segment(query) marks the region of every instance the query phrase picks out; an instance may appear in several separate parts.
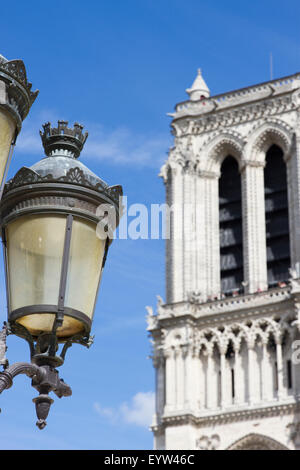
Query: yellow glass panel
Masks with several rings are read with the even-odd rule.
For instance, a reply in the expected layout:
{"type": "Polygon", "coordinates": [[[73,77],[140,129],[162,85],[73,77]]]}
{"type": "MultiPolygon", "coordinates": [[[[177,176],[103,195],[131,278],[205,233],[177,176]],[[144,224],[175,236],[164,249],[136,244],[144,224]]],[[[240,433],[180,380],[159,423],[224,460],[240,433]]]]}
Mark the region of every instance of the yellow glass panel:
{"type": "Polygon", "coordinates": [[[70,260],[68,270],[67,285],[66,289],[65,306],[81,311],[91,319],[93,314],[94,304],[96,299],[105,247],[105,242],[96,236],[96,225],[83,219],[78,219],[74,218],[73,222],[71,243],[70,250],[70,260]]]}
{"type": "MultiPolygon", "coordinates": [[[[57,215],[38,215],[24,216],[9,223],[7,227],[7,264],[10,300],[10,311],[30,306],[47,305],[57,306],[58,300],[65,235],[66,225],[66,217],[57,215]]],[[[92,320],[92,316],[100,278],[105,246],[105,242],[96,236],[96,224],[75,217],[73,221],[65,298],[64,306],[82,312],[92,320]]],[[[25,327],[35,336],[43,332],[51,332],[56,315],[48,312],[38,311],[21,317],[17,321],[25,327]]],[[[84,328],[82,322],[65,314],[63,324],[57,331],[58,337],[67,337],[81,332],[84,328]]]]}
{"type": "Polygon", "coordinates": [[[57,305],[58,299],[61,267],[63,252],[65,234],[66,220],[65,216],[43,215],[33,215],[31,216],[23,216],[8,224],[7,231],[7,243],[8,273],[10,292],[10,309],[14,310],[25,306],[45,304],[57,305]]]}
{"type": "MultiPolygon", "coordinates": [[[[37,313],[39,314],[26,315],[17,320],[17,322],[24,326],[33,336],[37,336],[43,332],[52,332],[53,323],[55,319],[55,315],[50,313],[37,313]]],[[[62,326],[57,329],[57,337],[67,337],[79,333],[84,330],[83,324],[78,320],[69,316],[65,315],[62,326]]]]}
{"type": "Polygon", "coordinates": [[[6,163],[8,158],[9,152],[14,135],[15,134],[16,126],[14,122],[10,116],[4,110],[0,109],[0,184],[1,184],[4,174],[6,163]]]}
{"type": "MultiPolygon", "coordinates": [[[[30,216],[23,216],[7,225],[7,256],[10,302],[11,311],[22,307],[40,305],[57,305],[65,234],[66,220],[65,216],[43,215],[34,215],[30,216]]],[[[41,312],[21,317],[18,321],[34,335],[44,332],[51,332],[56,315],[41,312]]],[[[66,336],[65,331],[70,331],[71,325],[67,318],[61,329],[60,336],[66,336]]],[[[76,324],[75,332],[81,331],[82,327],[80,323],[80,328],[76,324]]]]}

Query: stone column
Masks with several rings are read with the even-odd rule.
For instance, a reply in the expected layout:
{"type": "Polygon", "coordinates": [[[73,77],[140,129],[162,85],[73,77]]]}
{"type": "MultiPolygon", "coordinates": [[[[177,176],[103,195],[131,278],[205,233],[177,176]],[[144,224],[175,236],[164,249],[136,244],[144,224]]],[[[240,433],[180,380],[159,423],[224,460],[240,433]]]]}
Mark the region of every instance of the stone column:
{"type": "Polygon", "coordinates": [[[265,211],[264,184],[264,163],[247,160],[242,170],[242,197],[243,219],[243,238],[244,260],[244,280],[246,283],[246,291],[250,293],[267,289],[268,284],[267,279],[267,265],[266,242],[265,211]]]}
{"type": "Polygon", "coordinates": [[[165,408],[164,412],[167,413],[174,410],[176,401],[176,397],[175,393],[176,389],[176,383],[175,378],[176,380],[175,358],[175,354],[174,350],[170,348],[170,349],[164,351],[165,361],[166,387],[166,399],[165,408]]]}
{"type": "Polygon", "coordinates": [[[268,339],[267,337],[262,339],[262,361],[261,365],[262,385],[261,397],[264,402],[269,400],[270,399],[269,395],[268,380],[267,381],[268,373],[268,356],[267,345],[268,339]]]}
{"type": "Polygon", "coordinates": [[[155,387],[156,391],[155,398],[155,408],[154,425],[159,423],[163,414],[165,402],[165,361],[164,356],[160,355],[153,358],[153,364],[155,368],[155,387]]]}
{"type": "Polygon", "coordinates": [[[278,392],[277,394],[278,400],[282,399],[284,394],[283,373],[283,368],[282,351],[281,338],[276,338],[276,352],[277,370],[277,374],[278,392]]]}
{"type": "Polygon", "coordinates": [[[183,347],[184,371],[184,408],[187,410],[192,410],[193,406],[192,404],[193,396],[196,392],[198,385],[198,378],[196,374],[194,355],[193,347],[189,346],[183,347]]]}
{"type": "MultiPolygon", "coordinates": [[[[288,195],[290,240],[291,252],[291,265],[294,267],[298,266],[300,270],[300,138],[299,121],[296,127],[294,139],[291,153],[286,160],[287,168],[287,183],[288,195]]],[[[300,273],[298,269],[298,277],[300,277],[300,273]]]]}
{"type": "MultiPolygon", "coordinates": [[[[296,399],[299,398],[299,394],[297,388],[298,390],[297,383],[297,367],[294,360],[293,355],[293,354],[295,350],[293,347],[292,349],[290,358],[291,362],[292,382],[292,394],[296,399]]],[[[294,327],[292,333],[292,344],[298,344],[296,343],[293,342],[297,339],[297,327],[294,327]]]]}
{"type": "Polygon", "coordinates": [[[206,382],[205,356],[202,346],[195,354],[195,364],[197,373],[196,374],[196,378],[198,378],[197,386],[195,395],[193,399],[193,407],[194,409],[203,411],[206,407],[206,389],[207,391],[206,382]]]}
{"type": "Polygon", "coordinates": [[[206,277],[206,297],[212,296],[214,297],[219,295],[221,290],[220,275],[220,251],[219,228],[219,209],[218,188],[219,174],[206,172],[203,176],[205,176],[205,192],[203,196],[205,205],[205,219],[203,222],[205,226],[205,246],[204,261],[206,277]]]}
{"type": "Polygon", "coordinates": [[[181,165],[172,163],[172,167],[168,168],[166,176],[164,180],[166,187],[166,202],[170,212],[167,210],[167,216],[166,225],[170,227],[170,238],[166,240],[166,303],[170,303],[184,300],[183,287],[184,289],[183,275],[184,271],[183,254],[183,205],[184,201],[183,188],[183,178],[181,165]]]}
{"type": "Polygon", "coordinates": [[[218,183],[219,174],[214,172],[195,172],[193,164],[190,160],[184,168],[178,163],[172,162],[172,166],[169,166],[164,179],[166,187],[166,201],[171,210],[166,222],[170,227],[171,237],[166,242],[166,302],[170,303],[185,300],[190,292],[195,291],[201,294],[204,301],[209,296],[217,296],[220,292],[220,261],[218,183]]]}
{"type": "Polygon", "coordinates": [[[213,407],[213,392],[215,392],[214,388],[212,384],[213,366],[213,347],[210,347],[207,351],[207,361],[206,382],[206,404],[208,409],[212,409],[213,407]]]}
{"type": "Polygon", "coordinates": [[[251,338],[247,343],[248,351],[248,401],[250,405],[253,404],[255,395],[256,379],[254,376],[254,369],[255,353],[254,349],[255,345],[255,341],[251,338]]]}
{"type": "Polygon", "coordinates": [[[221,347],[220,352],[220,361],[221,381],[221,408],[226,408],[226,405],[228,405],[227,400],[227,392],[226,394],[227,389],[226,384],[226,359],[225,355],[226,349],[221,347]]]}
{"type": "Polygon", "coordinates": [[[184,406],[184,390],[185,382],[184,363],[183,352],[182,348],[179,348],[175,350],[176,363],[176,409],[182,410],[184,406]]]}
{"type": "Polygon", "coordinates": [[[200,408],[204,408],[205,406],[204,398],[202,394],[203,386],[204,381],[205,383],[205,378],[203,374],[203,364],[201,360],[200,349],[195,347],[192,354],[193,364],[193,368],[194,386],[191,387],[191,408],[196,414],[200,408]]]}
{"type": "Polygon", "coordinates": [[[234,382],[235,386],[234,405],[238,405],[244,402],[241,391],[242,375],[241,357],[240,352],[240,344],[235,344],[234,347],[234,354],[235,352],[234,361],[234,382]]]}
{"type": "Polygon", "coordinates": [[[195,212],[194,189],[194,181],[195,177],[192,163],[190,160],[183,171],[183,250],[183,264],[184,262],[183,281],[184,285],[183,290],[185,300],[190,292],[195,291],[195,264],[196,260],[195,251],[195,241],[196,237],[195,224],[195,212]]]}
{"type": "Polygon", "coordinates": [[[206,300],[207,294],[207,274],[208,270],[207,259],[206,236],[206,225],[205,221],[206,211],[206,179],[199,173],[196,178],[195,185],[195,224],[196,230],[195,251],[196,249],[195,258],[195,290],[201,294],[203,300],[206,300]]]}

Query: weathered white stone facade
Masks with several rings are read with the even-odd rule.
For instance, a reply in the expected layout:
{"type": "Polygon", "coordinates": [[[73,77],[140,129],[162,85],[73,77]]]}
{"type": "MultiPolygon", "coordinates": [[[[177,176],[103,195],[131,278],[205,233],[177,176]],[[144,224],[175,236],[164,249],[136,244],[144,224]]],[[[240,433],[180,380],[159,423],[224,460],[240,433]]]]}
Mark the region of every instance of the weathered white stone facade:
{"type": "Polygon", "coordinates": [[[193,86],[187,91],[190,99],[176,106],[172,122],[174,145],[160,173],[165,182],[167,203],[174,208],[169,215],[171,236],[166,245],[166,303],[159,297],[156,313],[148,306],[148,330],[151,334],[153,347],[153,362],[156,372],[156,411],[152,427],[156,449],[300,449],[300,367],[298,354],[300,334],[300,74],[212,97],[199,71],[193,86]],[[264,169],[266,153],[272,144],[278,145],[283,152],[287,170],[291,268],[289,284],[268,290],[266,242],[264,186],[264,169]],[[223,299],[221,294],[218,183],[222,161],[229,153],[238,161],[242,188],[244,294],[223,299]]]}

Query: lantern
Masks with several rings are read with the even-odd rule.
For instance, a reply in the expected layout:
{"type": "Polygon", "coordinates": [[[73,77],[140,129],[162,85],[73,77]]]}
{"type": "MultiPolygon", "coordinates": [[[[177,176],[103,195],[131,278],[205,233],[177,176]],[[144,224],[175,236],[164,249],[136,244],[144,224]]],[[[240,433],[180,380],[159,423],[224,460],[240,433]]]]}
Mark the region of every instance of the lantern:
{"type": "MultiPolygon", "coordinates": [[[[0,208],[2,238],[5,249],[5,258],[9,332],[26,339],[30,346],[32,365],[36,368],[46,367],[49,373],[53,374],[54,368],[62,364],[68,347],[74,342],[89,346],[91,342],[90,334],[97,296],[108,249],[112,241],[112,234],[119,221],[119,200],[122,194],[121,186],[109,186],[78,160],[79,156],[87,137],[87,133],[83,133],[83,127],[76,123],[71,129],[66,121],[58,121],[58,127],[52,128],[50,123],[46,123],[40,135],[47,156],[29,168],[23,167],[17,173],[5,186],[0,208]],[[107,214],[111,209],[115,216],[115,227],[110,224],[107,214]],[[61,354],[57,354],[59,343],[63,344],[61,354]]],[[[62,382],[52,382],[47,375],[48,390],[61,390],[62,382]]],[[[36,405],[50,407],[49,396],[40,401],[37,399],[36,405]]],[[[39,372],[38,386],[46,380],[39,372]]],[[[44,426],[46,419],[42,419],[40,426],[44,426]]]]}

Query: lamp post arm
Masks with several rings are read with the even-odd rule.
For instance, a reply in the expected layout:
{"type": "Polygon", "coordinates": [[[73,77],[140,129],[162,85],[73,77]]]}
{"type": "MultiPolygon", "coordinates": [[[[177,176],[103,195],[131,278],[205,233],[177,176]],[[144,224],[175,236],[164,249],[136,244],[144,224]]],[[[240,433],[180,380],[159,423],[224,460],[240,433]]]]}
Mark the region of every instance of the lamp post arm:
{"type": "Polygon", "coordinates": [[[40,382],[45,379],[46,375],[46,371],[41,367],[37,366],[38,365],[23,362],[19,362],[12,365],[2,372],[0,372],[0,394],[4,390],[9,388],[12,386],[14,377],[20,374],[25,374],[31,378],[36,377],[37,382],[40,382]]]}
{"type": "Polygon", "coordinates": [[[33,363],[18,362],[10,366],[0,373],[0,394],[6,389],[10,388],[12,386],[14,377],[20,374],[25,374],[32,379],[32,386],[38,390],[39,396],[32,400],[35,404],[38,421],[36,423],[40,430],[46,426],[46,419],[48,415],[50,407],[53,402],[53,399],[49,397],[49,392],[53,391],[58,398],[66,397],[72,395],[72,391],[69,385],[59,378],[58,371],[51,366],[47,365],[39,366],[33,363]]]}

